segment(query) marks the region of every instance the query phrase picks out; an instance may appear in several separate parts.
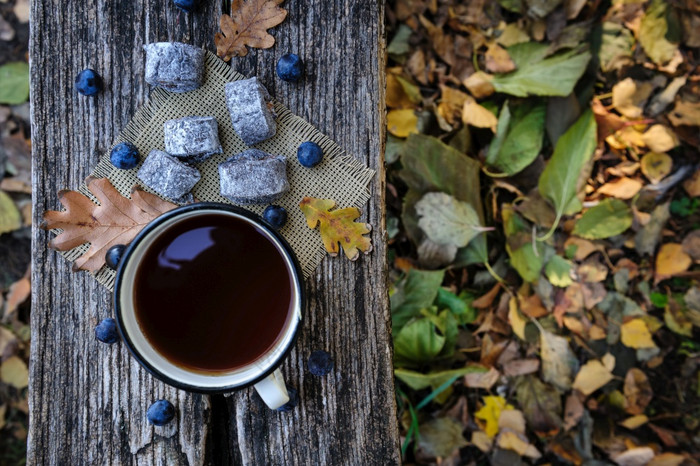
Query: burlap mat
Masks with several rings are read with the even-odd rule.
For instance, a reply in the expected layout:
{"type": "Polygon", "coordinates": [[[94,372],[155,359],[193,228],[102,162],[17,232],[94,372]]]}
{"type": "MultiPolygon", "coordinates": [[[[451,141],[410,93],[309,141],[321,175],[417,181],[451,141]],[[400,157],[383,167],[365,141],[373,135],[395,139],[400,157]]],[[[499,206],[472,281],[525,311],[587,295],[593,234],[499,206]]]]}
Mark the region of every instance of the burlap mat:
{"type": "MultiPolygon", "coordinates": [[[[276,203],[285,207],[289,215],[287,223],[280,231],[290,244],[297,256],[305,277],[309,277],[326,254],[318,231],[309,229],[298,206],[304,196],[334,199],[339,207],[362,207],[369,198],[368,184],[374,172],[346,153],[333,141],[278,102],[273,101],[277,116],[277,132],[274,137],[254,146],[270,153],[285,155],[288,159],[287,174],[292,189],[276,203]],[[301,166],[296,157],[297,148],[303,141],[315,141],[324,150],[324,161],[312,169],[301,166]]],[[[170,93],[159,88],[153,91],[148,102],[140,108],[114,143],[129,141],[137,146],[143,158],[153,149],[164,149],[163,123],[167,120],[187,116],[215,116],[218,122],[219,136],[224,153],[215,155],[197,166],[203,176],[192,191],[198,200],[232,203],[219,195],[218,164],[232,155],[248,148],[233,130],[224,95],[224,84],[245,78],[211,52],[207,52],[204,84],[200,89],[182,94],[170,93]]],[[[109,161],[109,151],[107,151],[91,174],[96,177],[107,177],[122,194],[128,196],[135,183],[141,185],[136,176],[138,169],[116,170],[109,161]]],[[[111,290],[114,284],[115,272],[104,267],[94,275],[98,281],[111,290]]],[[[88,249],[87,244],[63,253],[72,262],[88,249]]],[[[267,205],[242,206],[260,215],[267,205]]],[[[79,190],[94,200],[84,184],[79,190]]]]}

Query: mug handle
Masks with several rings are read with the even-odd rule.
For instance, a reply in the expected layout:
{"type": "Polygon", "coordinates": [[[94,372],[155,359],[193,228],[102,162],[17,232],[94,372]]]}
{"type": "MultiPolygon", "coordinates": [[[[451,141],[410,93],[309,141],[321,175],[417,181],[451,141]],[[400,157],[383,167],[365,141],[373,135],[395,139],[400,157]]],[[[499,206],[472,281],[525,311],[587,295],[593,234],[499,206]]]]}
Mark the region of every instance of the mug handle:
{"type": "Polygon", "coordinates": [[[280,369],[277,369],[261,381],[255,384],[254,387],[267,406],[271,409],[276,409],[284,405],[289,401],[289,397],[283,377],[280,369]]]}

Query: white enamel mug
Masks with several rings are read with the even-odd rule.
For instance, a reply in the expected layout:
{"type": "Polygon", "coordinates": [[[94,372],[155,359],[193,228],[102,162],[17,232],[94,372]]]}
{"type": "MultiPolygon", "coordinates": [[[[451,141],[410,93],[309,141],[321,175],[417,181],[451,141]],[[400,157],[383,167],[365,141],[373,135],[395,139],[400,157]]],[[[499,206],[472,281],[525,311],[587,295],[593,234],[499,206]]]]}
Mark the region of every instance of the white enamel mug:
{"type": "Polygon", "coordinates": [[[238,390],[253,385],[269,408],[276,409],[288,402],[289,398],[281,372],[278,368],[293,346],[301,323],[304,300],[303,280],[300,267],[291,248],[281,235],[262,219],[249,211],[226,204],[214,203],[196,203],[177,208],[162,215],[151,222],[141,231],[124,252],[118,268],[113,297],[116,321],[123,340],[133,357],[154,376],[168,384],[187,391],[202,393],[220,393],[238,390]],[[290,314],[275,344],[255,360],[243,366],[225,372],[203,373],[189,370],[173,363],[157,351],[150,343],[138,323],[134,308],[134,282],[139,264],[148,249],[161,234],[179,221],[200,215],[209,215],[213,213],[232,216],[250,223],[277,248],[284,260],[292,283],[290,314]]]}

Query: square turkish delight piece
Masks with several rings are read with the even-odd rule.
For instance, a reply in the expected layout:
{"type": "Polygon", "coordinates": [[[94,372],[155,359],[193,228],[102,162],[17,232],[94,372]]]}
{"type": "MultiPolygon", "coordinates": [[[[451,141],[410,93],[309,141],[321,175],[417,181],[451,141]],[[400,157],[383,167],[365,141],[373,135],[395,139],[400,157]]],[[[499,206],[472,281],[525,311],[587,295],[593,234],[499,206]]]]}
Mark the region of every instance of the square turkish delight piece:
{"type": "Polygon", "coordinates": [[[271,109],[270,102],[271,98],[267,91],[259,82],[257,78],[252,78],[230,82],[225,85],[225,93],[227,106],[231,117],[233,128],[246,145],[253,145],[275,136],[276,131],[275,115],[271,109]]]}
{"type": "Polygon", "coordinates": [[[279,155],[273,155],[257,149],[250,149],[235,155],[219,165],[220,187],[221,195],[235,203],[242,204],[259,204],[268,203],[278,200],[290,188],[286,173],[286,157],[279,155]]]}
{"type": "Polygon", "coordinates": [[[137,173],[137,177],[147,186],[166,198],[177,201],[184,198],[201,178],[201,174],[197,169],[186,164],[174,157],[163,151],[153,149],[150,153],[137,173]]]}
{"type": "Polygon", "coordinates": [[[166,152],[188,163],[198,163],[204,161],[212,155],[223,152],[218,135],[218,126],[215,116],[189,116],[177,119],[169,120],[164,123],[164,139],[166,152]]]}
{"type": "Polygon", "coordinates": [[[146,82],[154,86],[161,87],[172,92],[182,93],[194,90],[200,87],[203,83],[205,54],[204,49],[178,42],[159,42],[145,45],[146,56],[145,77],[146,82]]]}

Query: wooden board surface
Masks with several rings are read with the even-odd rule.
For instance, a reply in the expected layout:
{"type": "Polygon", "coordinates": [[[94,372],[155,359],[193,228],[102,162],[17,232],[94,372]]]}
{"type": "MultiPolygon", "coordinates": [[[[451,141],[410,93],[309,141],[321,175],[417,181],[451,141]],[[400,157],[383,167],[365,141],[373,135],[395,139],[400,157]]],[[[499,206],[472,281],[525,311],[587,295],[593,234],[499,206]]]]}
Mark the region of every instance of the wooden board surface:
{"type": "MultiPolygon", "coordinates": [[[[308,283],[309,301],[298,345],[282,367],[289,384],[299,388],[302,403],[290,414],[269,411],[251,388],[226,396],[189,395],[158,382],[135,363],[121,344],[107,346],[94,340],[94,325],[113,313],[109,293],[85,273],[71,274],[69,264],[47,247],[48,233],[34,230],[32,277],[32,346],[30,370],[30,428],[28,446],[28,464],[396,464],[399,460],[386,283],[386,257],[384,220],[383,117],[383,1],[287,1],[283,6],[290,11],[286,21],[272,31],[278,42],[271,50],[254,50],[244,59],[234,59],[234,68],[246,75],[258,75],[273,96],[328,135],[378,173],[371,183],[372,199],[363,209],[363,220],[373,224],[374,252],[352,264],[343,258],[326,258],[308,283]],[[307,76],[301,84],[280,82],[273,71],[278,57],[291,51],[300,54],[307,64],[307,76]],[[156,398],[168,398],[178,406],[178,421],[162,429],[148,425],[144,411],[156,398]],[[336,371],[323,379],[306,372],[305,360],[314,349],[325,349],[335,357],[336,371]]],[[[56,191],[79,186],[104,151],[148,95],[149,87],[143,80],[143,44],[156,41],[174,40],[214,49],[213,38],[221,11],[220,2],[202,1],[202,7],[190,17],[174,8],[170,0],[98,1],[32,0],[31,71],[34,219],[38,226],[42,211],[59,208],[56,191]],[[100,72],[106,82],[105,91],[93,99],[77,95],[73,87],[74,75],[88,66],[100,72]]]]}

